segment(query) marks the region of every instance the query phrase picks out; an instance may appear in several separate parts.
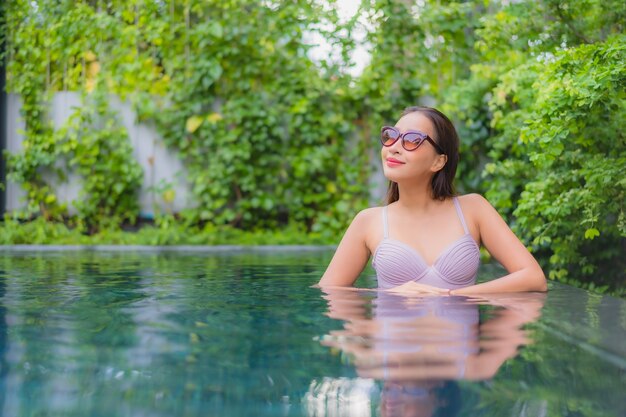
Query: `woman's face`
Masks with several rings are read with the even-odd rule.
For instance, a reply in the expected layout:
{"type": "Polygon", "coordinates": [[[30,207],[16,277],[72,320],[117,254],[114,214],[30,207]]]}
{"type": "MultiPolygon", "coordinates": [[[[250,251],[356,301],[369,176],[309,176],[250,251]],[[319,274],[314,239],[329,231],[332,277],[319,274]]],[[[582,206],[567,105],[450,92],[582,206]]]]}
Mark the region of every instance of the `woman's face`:
{"type": "MultiPolygon", "coordinates": [[[[445,165],[446,157],[437,153],[436,149],[428,141],[424,141],[416,150],[410,151],[405,150],[402,146],[402,140],[398,139],[393,145],[388,147],[383,146],[381,150],[381,154],[383,166],[383,171],[386,178],[397,183],[411,181],[429,181],[432,176],[445,165]]],[[[425,116],[417,111],[406,115],[399,119],[395,126],[402,134],[409,130],[417,130],[427,134],[435,140],[436,136],[434,127],[431,121],[425,116]]]]}

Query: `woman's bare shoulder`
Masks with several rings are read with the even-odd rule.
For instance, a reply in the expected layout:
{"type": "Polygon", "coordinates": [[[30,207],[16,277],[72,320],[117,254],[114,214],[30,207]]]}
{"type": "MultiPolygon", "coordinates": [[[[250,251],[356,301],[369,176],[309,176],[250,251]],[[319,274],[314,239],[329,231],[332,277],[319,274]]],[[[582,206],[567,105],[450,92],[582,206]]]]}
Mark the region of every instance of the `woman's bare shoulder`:
{"type": "Polygon", "coordinates": [[[383,233],[383,228],[382,213],[383,207],[372,207],[360,211],[355,218],[351,226],[357,228],[360,232],[366,246],[371,254],[372,253],[382,237],[383,233]]]}
{"type": "Polygon", "coordinates": [[[371,207],[361,210],[355,217],[353,222],[358,222],[362,225],[368,225],[372,223],[376,219],[380,219],[382,215],[382,207],[371,207]]]}
{"type": "Polygon", "coordinates": [[[477,225],[479,229],[484,226],[492,227],[494,223],[498,223],[503,221],[502,217],[491,203],[486,198],[479,194],[474,193],[461,196],[458,197],[465,217],[471,223],[477,225]]]}
{"type": "Polygon", "coordinates": [[[488,200],[481,195],[476,193],[463,195],[458,197],[464,216],[469,224],[473,224],[480,229],[479,225],[494,218],[497,213],[493,206],[489,202],[488,200]]]}
{"type": "Polygon", "coordinates": [[[479,194],[475,193],[471,193],[469,194],[461,195],[457,197],[464,209],[466,208],[470,210],[478,210],[487,207],[492,207],[486,198],[479,194]]]}

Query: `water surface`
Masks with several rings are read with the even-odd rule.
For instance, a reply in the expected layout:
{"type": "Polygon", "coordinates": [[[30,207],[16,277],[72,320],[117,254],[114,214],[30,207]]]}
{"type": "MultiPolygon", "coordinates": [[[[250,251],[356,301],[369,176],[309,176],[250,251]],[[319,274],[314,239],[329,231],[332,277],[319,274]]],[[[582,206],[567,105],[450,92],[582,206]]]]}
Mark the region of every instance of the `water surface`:
{"type": "MultiPolygon", "coordinates": [[[[407,297],[369,291],[322,291],[313,287],[333,253],[329,251],[204,253],[110,252],[5,252],[0,255],[0,413],[7,416],[373,416],[377,415],[540,416],[624,416],[626,307],[623,301],[552,283],[550,295],[523,295],[474,300],[461,297],[407,297]]],[[[373,287],[372,270],[367,270],[358,285],[373,287]]],[[[498,272],[485,268],[483,278],[498,272]]]]}

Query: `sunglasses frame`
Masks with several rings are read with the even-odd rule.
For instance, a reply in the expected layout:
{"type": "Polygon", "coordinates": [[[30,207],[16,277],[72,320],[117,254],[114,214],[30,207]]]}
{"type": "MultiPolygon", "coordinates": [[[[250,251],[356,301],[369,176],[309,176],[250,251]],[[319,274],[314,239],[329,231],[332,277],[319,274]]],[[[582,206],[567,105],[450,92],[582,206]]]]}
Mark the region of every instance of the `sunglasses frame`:
{"type": "Polygon", "coordinates": [[[435,148],[439,154],[445,154],[442,148],[427,134],[423,132],[415,130],[410,130],[404,133],[400,133],[398,129],[392,126],[384,126],[381,128],[381,132],[380,141],[384,147],[388,147],[393,146],[399,139],[403,140],[401,142],[402,146],[405,150],[410,152],[414,151],[420,147],[424,142],[424,141],[428,141],[435,148]],[[412,133],[413,134],[417,134],[421,140],[414,149],[407,149],[406,145],[405,136],[412,133]],[[383,135],[386,130],[391,130],[397,133],[397,138],[393,142],[389,144],[385,144],[385,141],[383,139],[383,135]]]}

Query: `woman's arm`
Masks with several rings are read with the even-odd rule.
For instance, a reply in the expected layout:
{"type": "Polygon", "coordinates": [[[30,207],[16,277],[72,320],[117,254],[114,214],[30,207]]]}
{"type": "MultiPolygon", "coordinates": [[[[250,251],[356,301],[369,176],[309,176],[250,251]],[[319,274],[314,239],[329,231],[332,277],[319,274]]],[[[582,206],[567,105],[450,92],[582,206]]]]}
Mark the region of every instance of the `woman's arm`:
{"type": "Polygon", "coordinates": [[[465,196],[462,201],[465,207],[464,212],[470,213],[478,228],[481,242],[493,257],[502,264],[509,274],[497,279],[487,282],[452,291],[453,295],[466,295],[486,293],[497,293],[527,291],[547,291],[547,286],[545,276],[541,268],[535,259],[510,229],[506,223],[488,201],[481,196],[476,194],[465,196]]]}
{"type": "Polygon", "coordinates": [[[318,285],[321,287],[340,286],[351,286],[365,267],[369,258],[370,253],[366,245],[366,234],[369,222],[373,209],[367,209],[360,212],[353,220],[343,237],[330,263],[320,281],[318,285]]]}

